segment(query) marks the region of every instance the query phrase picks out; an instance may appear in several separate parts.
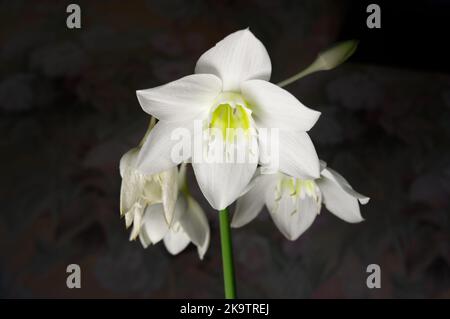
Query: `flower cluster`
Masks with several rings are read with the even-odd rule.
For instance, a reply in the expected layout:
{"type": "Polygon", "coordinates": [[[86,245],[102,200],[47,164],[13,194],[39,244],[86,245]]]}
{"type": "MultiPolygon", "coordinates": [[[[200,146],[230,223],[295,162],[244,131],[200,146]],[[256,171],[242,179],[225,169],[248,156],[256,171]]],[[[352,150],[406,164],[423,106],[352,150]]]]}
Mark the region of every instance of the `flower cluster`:
{"type": "Polygon", "coordinates": [[[354,191],[345,179],[320,161],[308,133],[320,117],[320,112],[308,108],[282,87],[302,76],[317,71],[330,69],[341,63],[352,54],[355,46],[345,43],[321,54],[313,64],[297,76],[277,85],[270,82],[271,62],[265,46],[247,29],[230,34],[200,57],[195,68],[195,73],[161,86],[136,92],[141,108],[159,121],[148,132],[141,146],[130,151],[123,156],[120,165],[122,179],[121,202],[121,214],[125,216],[127,226],[133,225],[131,240],[139,237],[144,247],[163,240],[169,252],[176,254],[193,242],[202,258],[209,244],[209,227],[203,211],[187,190],[184,171],[187,163],[191,163],[200,190],[214,209],[221,210],[238,200],[231,226],[240,227],[254,219],[266,203],[275,225],[290,240],[295,240],[312,224],[324,203],[328,210],[347,222],[358,222],[362,220],[358,203],[367,204],[368,198],[354,191]]]}

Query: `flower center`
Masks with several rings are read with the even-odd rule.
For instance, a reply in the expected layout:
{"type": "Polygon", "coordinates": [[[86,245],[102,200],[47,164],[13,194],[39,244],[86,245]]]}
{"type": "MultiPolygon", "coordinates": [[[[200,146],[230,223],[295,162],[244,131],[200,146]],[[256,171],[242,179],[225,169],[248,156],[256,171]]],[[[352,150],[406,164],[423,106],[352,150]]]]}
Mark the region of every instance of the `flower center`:
{"type": "Polygon", "coordinates": [[[317,202],[321,202],[321,192],[314,180],[304,179],[295,178],[287,176],[282,176],[275,190],[275,195],[276,201],[280,200],[282,196],[287,195],[291,197],[294,202],[300,199],[305,199],[305,197],[309,197],[313,199],[317,202]]]}
{"type": "Polygon", "coordinates": [[[217,129],[225,140],[229,141],[233,141],[237,135],[242,133],[247,134],[252,125],[251,114],[248,103],[244,100],[240,94],[229,92],[223,92],[217,99],[210,118],[209,127],[211,129],[217,129]]]}
{"type": "Polygon", "coordinates": [[[274,196],[274,200],[272,208],[273,212],[279,212],[280,207],[284,207],[283,209],[291,210],[288,212],[292,216],[298,213],[303,213],[307,209],[313,209],[318,214],[320,211],[322,200],[321,192],[314,180],[293,178],[283,174],[280,174],[277,185],[275,187],[274,196]]]}

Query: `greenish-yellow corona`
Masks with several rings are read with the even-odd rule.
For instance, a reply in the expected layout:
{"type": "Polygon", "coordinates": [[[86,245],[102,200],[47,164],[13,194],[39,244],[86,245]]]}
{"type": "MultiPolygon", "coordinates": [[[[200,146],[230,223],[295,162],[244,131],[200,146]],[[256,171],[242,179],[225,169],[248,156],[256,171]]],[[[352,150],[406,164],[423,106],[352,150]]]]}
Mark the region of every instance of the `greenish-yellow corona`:
{"type": "Polygon", "coordinates": [[[312,197],[318,200],[319,194],[319,189],[315,181],[311,179],[302,179],[285,176],[283,176],[280,180],[276,190],[277,198],[281,197],[284,191],[287,191],[290,196],[303,198],[306,196],[312,197]]]}
{"type": "Polygon", "coordinates": [[[243,134],[247,134],[252,124],[249,108],[249,104],[238,94],[234,93],[228,93],[221,96],[222,100],[226,98],[230,100],[226,102],[219,102],[219,103],[212,113],[209,125],[209,128],[218,129],[225,140],[230,141],[234,140],[238,131],[242,130],[243,134]]]}

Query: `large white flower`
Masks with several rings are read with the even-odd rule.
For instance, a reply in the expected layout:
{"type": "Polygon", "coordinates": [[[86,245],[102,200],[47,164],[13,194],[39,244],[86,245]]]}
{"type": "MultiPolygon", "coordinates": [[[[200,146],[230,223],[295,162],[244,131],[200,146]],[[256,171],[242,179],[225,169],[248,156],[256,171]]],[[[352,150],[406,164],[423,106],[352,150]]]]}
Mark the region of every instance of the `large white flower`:
{"type": "Polygon", "coordinates": [[[200,188],[213,208],[222,209],[232,203],[242,192],[254,174],[262,152],[270,148],[266,139],[261,138],[261,130],[267,128],[280,128],[279,145],[279,171],[298,178],[319,178],[319,162],[313,144],[306,133],[316,122],[320,113],[306,107],[287,91],[269,82],[271,71],[271,62],[265,47],[249,30],[245,29],[230,34],[201,56],[197,63],[194,74],[155,88],[136,91],[139,101],[144,111],[160,119],[144,144],[138,159],[139,170],[146,174],[153,174],[169,169],[183,161],[188,160],[196,154],[191,145],[182,149],[182,155],[174,159],[173,150],[180,141],[171,136],[176,128],[184,128],[192,137],[193,141],[200,140],[203,146],[202,151],[216,153],[224,152],[226,161],[203,162],[192,158],[193,168],[200,188]],[[249,160],[242,162],[235,159],[228,160],[229,150],[243,150],[246,155],[256,157],[257,161],[249,160]],[[243,130],[245,138],[234,138],[227,132],[232,129],[243,130]],[[212,135],[211,129],[216,129],[222,132],[220,144],[212,135]],[[195,130],[195,123],[201,122],[201,130],[195,130]],[[225,143],[228,148],[218,148],[225,143]]]}
{"type": "Polygon", "coordinates": [[[346,222],[353,223],[361,222],[363,219],[360,213],[359,204],[367,204],[369,198],[356,192],[342,176],[330,168],[327,168],[325,163],[321,161],[321,178],[308,180],[295,178],[282,173],[257,175],[252,183],[253,187],[237,201],[236,209],[232,221],[231,226],[235,228],[241,227],[253,220],[259,213],[265,204],[275,224],[285,237],[290,240],[296,240],[304,231],[310,227],[320,211],[323,202],[329,211],[346,222]]]}
{"type": "Polygon", "coordinates": [[[120,207],[121,215],[125,217],[126,227],[133,225],[129,240],[135,240],[138,236],[142,244],[146,249],[150,244],[155,244],[163,240],[168,251],[174,255],[185,249],[190,242],[194,243],[197,247],[200,258],[203,257],[209,245],[210,237],[210,231],[207,219],[203,211],[199,205],[191,196],[179,191],[179,185],[184,182],[184,167],[182,172],[175,166],[166,171],[152,175],[144,175],[136,169],[136,160],[139,153],[139,148],[133,148],[122,156],[120,163],[120,172],[122,180],[120,207]]]}

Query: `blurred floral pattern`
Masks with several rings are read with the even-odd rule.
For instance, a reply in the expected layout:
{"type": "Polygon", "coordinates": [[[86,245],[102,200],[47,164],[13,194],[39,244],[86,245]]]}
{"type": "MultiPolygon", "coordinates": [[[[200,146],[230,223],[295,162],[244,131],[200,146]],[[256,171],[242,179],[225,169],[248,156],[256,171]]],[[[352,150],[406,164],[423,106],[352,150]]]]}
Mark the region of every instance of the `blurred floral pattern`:
{"type": "MultiPolygon", "coordinates": [[[[161,245],[142,249],[138,242],[130,242],[119,213],[120,179],[118,165],[121,155],[139,142],[147,127],[148,117],[140,108],[135,93],[136,89],[153,87],[192,73],[192,67],[200,54],[231,32],[248,26],[265,44],[272,59],[274,83],[284,79],[312,61],[317,52],[337,41],[348,2],[327,0],[289,1],[190,1],[188,6],[184,1],[77,1],[82,9],[82,29],[69,31],[65,25],[67,1],[44,1],[31,3],[24,1],[0,1],[2,28],[0,32],[0,119],[3,174],[0,188],[2,203],[0,218],[0,296],[4,298],[80,297],[133,298],[222,298],[221,262],[217,214],[208,205],[197,188],[192,193],[202,205],[211,223],[211,246],[202,262],[192,245],[179,256],[171,257],[161,245]],[[66,266],[72,263],[80,264],[82,272],[82,289],[66,288],[66,266]]],[[[304,103],[324,113],[310,134],[321,157],[348,179],[355,188],[371,197],[371,204],[362,208],[364,223],[349,225],[329,214],[322,213],[311,228],[295,242],[287,242],[276,229],[266,211],[248,226],[233,231],[239,297],[252,298],[416,298],[421,297],[450,298],[450,75],[369,64],[352,63],[352,59],[334,71],[313,74],[286,88],[304,103]],[[373,263],[380,264],[382,273],[382,289],[368,289],[366,267],[373,263]]],[[[191,185],[196,181],[189,170],[191,185]]]]}

